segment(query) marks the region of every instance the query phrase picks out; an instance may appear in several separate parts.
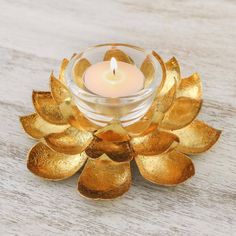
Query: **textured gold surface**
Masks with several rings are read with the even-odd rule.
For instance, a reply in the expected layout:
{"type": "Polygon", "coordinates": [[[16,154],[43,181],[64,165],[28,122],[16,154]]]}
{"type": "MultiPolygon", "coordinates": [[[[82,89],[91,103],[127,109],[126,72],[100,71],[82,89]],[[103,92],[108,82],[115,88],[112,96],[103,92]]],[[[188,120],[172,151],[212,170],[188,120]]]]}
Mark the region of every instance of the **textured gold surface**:
{"type": "Polygon", "coordinates": [[[155,73],[155,69],[150,58],[147,56],[143,62],[140,68],[140,69],[143,73],[145,77],[145,83],[144,87],[145,87],[149,86],[152,81],[153,81],[155,73]]]}
{"type": "Polygon", "coordinates": [[[133,138],[131,142],[136,153],[140,155],[157,155],[166,151],[172,149],[177,146],[178,141],[179,143],[179,139],[176,135],[167,132],[156,130],[155,131],[148,134],[144,136],[133,138]]]}
{"type": "Polygon", "coordinates": [[[53,98],[50,92],[34,91],[33,92],[32,96],[33,102],[33,106],[34,104],[35,109],[40,116],[45,120],[50,123],[54,124],[61,125],[67,124],[67,121],[63,116],[57,104],[53,98]]]}
{"type": "Polygon", "coordinates": [[[64,74],[65,74],[65,70],[69,62],[69,60],[65,58],[64,58],[61,63],[59,74],[59,80],[63,83],[65,83],[65,79],[64,74]]]}
{"type": "Polygon", "coordinates": [[[53,97],[57,104],[60,104],[64,102],[69,99],[71,99],[71,95],[69,91],[65,85],[54,77],[53,72],[50,77],[50,84],[52,97],[53,97]]]}
{"type": "Polygon", "coordinates": [[[42,119],[38,114],[34,113],[29,115],[20,117],[20,120],[23,128],[27,134],[36,139],[38,139],[42,138],[47,135],[51,133],[56,133],[61,132],[67,128],[68,128],[68,125],[57,125],[51,124],[42,119]]]}
{"type": "Polygon", "coordinates": [[[35,174],[41,177],[48,179],[55,180],[59,180],[68,178],[75,174],[83,165],[87,158],[86,154],[84,153],[72,156],[59,153],[53,151],[48,147],[44,144],[40,142],[33,147],[30,151],[28,155],[27,166],[30,171],[35,174]]]}
{"type": "Polygon", "coordinates": [[[182,97],[176,99],[170,108],[166,113],[164,118],[160,126],[162,129],[173,130],[180,129],[192,122],[195,119],[199,112],[202,104],[202,100],[198,100],[182,97]]]}
{"type": "Polygon", "coordinates": [[[189,154],[194,154],[201,153],[206,151],[214,145],[220,136],[221,132],[221,131],[215,129],[209,126],[203,122],[198,120],[195,120],[189,125],[181,129],[173,131],[173,133],[177,135],[179,137],[180,141],[179,145],[177,146],[177,150],[184,153],[189,154]]]}
{"type": "Polygon", "coordinates": [[[137,156],[135,159],[141,174],[144,178],[154,183],[162,185],[175,185],[185,181],[189,178],[194,175],[195,171],[194,170],[194,166],[191,160],[185,155],[174,150],[173,151],[166,153],[158,155],[152,156],[137,156]]]}
{"type": "Polygon", "coordinates": [[[97,159],[88,159],[88,160],[79,178],[78,187],[79,192],[84,196],[89,198],[98,199],[112,199],[120,196],[126,192],[129,188],[131,184],[131,180],[130,163],[128,162],[119,163],[111,160],[105,155],[104,155],[97,159]]]}
{"type": "Polygon", "coordinates": [[[177,93],[177,97],[189,97],[193,99],[197,99],[198,100],[202,98],[202,84],[199,75],[196,73],[194,73],[194,74],[187,78],[181,80],[181,81],[178,88],[177,93]]]}
{"type": "Polygon", "coordinates": [[[83,75],[86,69],[90,66],[91,66],[91,63],[85,58],[81,58],[83,59],[80,59],[74,67],[73,72],[73,77],[77,85],[82,88],[84,87],[83,79],[83,75]]]}
{"type": "Polygon", "coordinates": [[[131,161],[135,155],[134,151],[129,141],[117,142],[111,142],[105,141],[95,136],[93,140],[88,147],[87,147],[85,151],[88,156],[92,158],[97,158],[104,154],[105,153],[108,157],[117,162],[120,162],[131,161]]]}
{"type": "Polygon", "coordinates": [[[100,128],[96,133],[95,131],[95,136],[96,136],[101,139],[105,141],[112,142],[123,142],[131,140],[127,132],[122,126],[120,123],[121,122],[114,122],[102,128],[100,128]]]}
{"type": "Polygon", "coordinates": [[[110,61],[112,57],[116,58],[117,61],[120,61],[125,62],[131,64],[133,64],[133,60],[126,54],[121,50],[114,48],[113,48],[109,50],[105,53],[104,58],[103,60],[106,61],[110,61]]]}
{"type": "MultiPolygon", "coordinates": [[[[64,73],[68,62],[67,58],[62,61],[58,81],[52,73],[50,77],[51,92],[33,92],[33,103],[37,113],[19,118],[24,129],[31,137],[38,139],[44,138],[45,144],[40,142],[33,147],[29,153],[27,165],[30,171],[39,176],[47,179],[56,180],[67,178],[76,173],[89,156],[88,161],[79,179],[78,188],[81,194],[88,198],[99,199],[108,199],[118,197],[127,191],[131,184],[130,161],[134,158],[143,177],[156,184],[169,185],[175,185],[184,181],[194,175],[194,167],[192,161],[185,154],[197,154],[205,151],[215,144],[219,137],[221,132],[200,121],[194,120],[198,114],[202,104],[202,87],[200,78],[196,73],[187,78],[181,79],[179,65],[176,59],[172,58],[165,64],[156,52],[152,51],[152,55],[160,62],[163,70],[163,77],[153,102],[147,113],[137,122],[124,128],[119,120],[115,120],[103,127],[96,126],[82,114],[74,103],[69,91],[64,83],[64,73]]],[[[111,49],[104,55],[104,60],[110,60],[112,56],[118,60],[133,63],[132,59],[122,51],[117,49],[111,49]]],[[[81,79],[85,70],[90,64],[86,59],[82,59],[76,66],[74,71],[77,82],[81,87],[81,79]]],[[[141,66],[141,70],[144,74],[148,83],[150,83],[154,74],[154,68],[147,57],[141,66]]],[[[116,110],[109,109],[110,113],[111,117],[116,110]]]]}
{"type": "Polygon", "coordinates": [[[85,149],[89,144],[92,140],[93,136],[90,132],[78,130],[78,129],[71,127],[60,133],[54,133],[50,134],[45,137],[45,140],[48,146],[52,148],[54,150],[61,153],[69,154],[73,155],[74,154],[78,154],[85,150],[85,149]]]}

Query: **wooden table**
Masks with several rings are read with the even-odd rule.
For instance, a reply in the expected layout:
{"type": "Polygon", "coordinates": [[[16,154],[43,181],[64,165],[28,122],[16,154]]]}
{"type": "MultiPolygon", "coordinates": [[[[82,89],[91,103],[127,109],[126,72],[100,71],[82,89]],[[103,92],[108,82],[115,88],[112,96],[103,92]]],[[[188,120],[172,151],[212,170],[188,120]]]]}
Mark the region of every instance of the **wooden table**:
{"type": "Polygon", "coordinates": [[[69,0],[65,1],[47,0],[18,0],[0,0],[0,127],[0,235],[117,235],[236,235],[236,213],[236,79],[235,75],[236,55],[236,2],[231,0],[211,1],[202,0],[192,1],[177,1],[173,0],[149,1],[142,0],[96,1],[69,0]],[[222,129],[223,133],[217,145],[206,153],[194,158],[196,173],[194,178],[182,185],[170,188],[158,187],[144,180],[139,174],[137,168],[133,165],[133,187],[123,197],[113,201],[90,201],[80,197],[76,190],[78,175],[62,182],[47,182],[39,179],[26,170],[25,159],[27,152],[34,142],[23,134],[17,116],[32,112],[31,95],[32,90],[47,90],[50,70],[58,71],[60,60],[89,46],[106,42],[122,42],[138,45],[142,47],[154,49],[166,60],[173,56],[178,57],[184,78],[197,70],[202,78],[204,89],[204,103],[200,118],[217,128],[222,129]]]}

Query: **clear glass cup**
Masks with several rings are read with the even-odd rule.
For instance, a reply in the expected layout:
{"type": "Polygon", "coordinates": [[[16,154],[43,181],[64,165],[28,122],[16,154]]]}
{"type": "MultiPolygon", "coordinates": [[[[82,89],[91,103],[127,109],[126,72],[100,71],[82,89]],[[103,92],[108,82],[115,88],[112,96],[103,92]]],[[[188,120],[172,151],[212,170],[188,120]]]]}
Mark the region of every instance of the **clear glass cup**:
{"type": "MultiPolygon", "coordinates": [[[[120,120],[123,126],[131,125],[143,117],[150,107],[157,92],[164,80],[166,74],[164,63],[159,55],[155,52],[131,45],[116,43],[112,44],[107,44],[97,45],[90,48],[79,54],[75,54],[70,61],[65,72],[65,81],[73,96],[74,102],[82,113],[92,122],[100,126],[104,126],[113,120],[120,120]],[[108,52],[122,52],[122,55],[126,55],[130,59],[130,63],[134,64],[139,68],[143,70],[147,68],[144,74],[145,78],[145,84],[143,89],[129,96],[114,98],[103,97],[87,90],[84,85],[83,76],[86,67],[104,60],[104,55],[108,52]],[[142,65],[146,59],[146,66],[142,65]]],[[[114,54],[113,56],[119,61],[120,60],[119,55],[114,54]]]]}

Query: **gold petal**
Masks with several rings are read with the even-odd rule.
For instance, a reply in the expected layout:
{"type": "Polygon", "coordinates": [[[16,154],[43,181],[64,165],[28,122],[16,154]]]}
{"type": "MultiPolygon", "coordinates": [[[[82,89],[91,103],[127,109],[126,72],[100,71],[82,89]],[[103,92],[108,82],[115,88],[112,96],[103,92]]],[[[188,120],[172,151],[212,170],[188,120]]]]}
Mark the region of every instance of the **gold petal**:
{"type": "Polygon", "coordinates": [[[58,80],[54,77],[53,72],[50,77],[50,84],[52,96],[58,105],[69,99],[71,99],[71,95],[69,91],[63,83],[58,80]]]}
{"type": "Polygon", "coordinates": [[[176,144],[180,141],[179,140],[177,136],[171,133],[166,132],[157,130],[154,131],[144,136],[140,136],[132,139],[131,142],[135,151],[138,155],[157,155],[172,149],[178,145],[176,144]]]}
{"type": "Polygon", "coordinates": [[[184,127],[189,124],[195,119],[199,112],[202,104],[202,100],[197,100],[184,97],[181,97],[176,99],[170,108],[165,115],[165,116],[160,125],[161,128],[169,130],[173,130],[180,129],[184,127]]]}
{"type": "Polygon", "coordinates": [[[105,53],[104,58],[103,60],[106,61],[110,61],[112,57],[116,58],[117,61],[120,61],[125,62],[130,64],[134,64],[132,59],[126,54],[121,50],[114,48],[113,48],[109,50],[105,53]]]}
{"type": "Polygon", "coordinates": [[[49,147],[58,152],[68,154],[75,155],[73,154],[78,154],[84,151],[85,149],[89,144],[92,140],[93,136],[90,132],[85,131],[81,131],[75,128],[71,127],[70,127],[63,132],[59,133],[52,133],[45,137],[45,140],[49,147]]]}
{"type": "Polygon", "coordinates": [[[61,63],[59,74],[59,80],[63,83],[65,84],[65,77],[64,76],[66,68],[69,62],[69,60],[65,58],[64,58],[61,63]]]}
{"type": "Polygon", "coordinates": [[[130,162],[123,162],[121,163],[115,162],[110,159],[104,154],[104,155],[97,159],[89,159],[84,168],[79,178],[78,187],[79,192],[84,196],[88,198],[97,199],[112,199],[120,196],[127,192],[131,184],[131,179],[130,162]]]}
{"type": "Polygon", "coordinates": [[[101,139],[105,141],[112,142],[123,142],[131,140],[127,132],[122,126],[120,123],[121,122],[113,122],[104,127],[99,129],[99,130],[95,132],[95,136],[96,136],[101,139]]]}
{"type": "Polygon", "coordinates": [[[100,128],[100,127],[96,125],[90,121],[79,111],[77,107],[73,106],[72,108],[71,106],[72,111],[72,115],[68,120],[69,124],[74,127],[81,130],[84,130],[92,132],[100,128]]]}
{"type": "Polygon", "coordinates": [[[30,151],[28,155],[27,166],[30,171],[38,176],[48,179],[53,180],[59,180],[68,178],[75,174],[83,165],[87,158],[86,154],[82,153],[77,155],[67,155],[55,152],[45,145],[40,142],[33,147],[30,151]]]}
{"type": "Polygon", "coordinates": [[[199,75],[196,73],[194,73],[194,74],[187,78],[181,80],[181,81],[178,88],[177,93],[177,97],[188,97],[194,99],[201,99],[202,95],[202,84],[199,75]]]}
{"type": "Polygon", "coordinates": [[[22,123],[23,128],[27,134],[36,139],[39,139],[51,133],[56,133],[61,132],[67,128],[68,128],[68,125],[57,125],[51,124],[42,119],[38,114],[34,113],[29,115],[20,117],[21,125],[22,123]]]}
{"type": "Polygon", "coordinates": [[[149,56],[147,56],[143,62],[140,69],[143,73],[145,77],[145,83],[144,87],[146,87],[153,81],[155,73],[155,69],[149,56]]]}
{"type": "Polygon", "coordinates": [[[77,84],[80,88],[83,88],[84,85],[83,80],[83,75],[86,69],[91,66],[91,63],[85,58],[81,58],[83,59],[80,59],[74,67],[73,74],[74,72],[74,79],[77,84]]]}
{"type": "Polygon", "coordinates": [[[173,57],[165,64],[166,66],[166,76],[163,87],[162,88],[160,92],[160,95],[166,94],[173,86],[176,81],[178,85],[181,78],[180,72],[180,68],[177,59],[173,57]]]}
{"type": "Polygon", "coordinates": [[[137,164],[140,172],[143,177],[148,180],[156,184],[165,185],[175,185],[183,182],[195,174],[194,166],[190,158],[183,154],[173,150],[173,151],[166,153],[158,155],[152,156],[144,156],[140,155],[135,158],[137,164]]]}
{"type": "Polygon", "coordinates": [[[93,140],[90,144],[86,149],[85,151],[88,156],[92,158],[97,158],[104,154],[104,153],[111,159],[117,162],[123,162],[132,160],[135,155],[134,151],[129,141],[119,142],[110,142],[104,141],[101,139],[95,136],[93,140]]]}
{"type": "Polygon", "coordinates": [[[177,135],[179,137],[180,141],[180,142],[176,149],[181,152],[188,154],[194,154],[204,152],[206,151],[214,145],[220,136],[221,132],[221,131],[215,129],[209,126],[203,122],[198,120],[195,120],[189,125],[181,129],[173,131],[173,133],[177,135]]]}
{"type": "Polygon", "coordinates": [[[57,104],[53,98],[50,92],[34,91],[33,92],[32,97],[34,106],[37,112],[42,118],[48,122],[53,124],[62,125],[67,124],[67,120],[63,116],[57,104]]]}

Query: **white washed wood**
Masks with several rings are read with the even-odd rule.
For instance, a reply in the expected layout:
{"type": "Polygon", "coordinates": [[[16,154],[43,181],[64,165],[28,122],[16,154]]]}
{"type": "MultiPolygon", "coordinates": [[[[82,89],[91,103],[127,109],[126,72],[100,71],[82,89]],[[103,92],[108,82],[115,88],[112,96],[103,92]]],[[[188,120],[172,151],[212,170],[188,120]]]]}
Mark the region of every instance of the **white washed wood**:
{"type": "Polygon", "coordinates": [[[164,1],[127,0],[113,1],[39,0],[35,1],[25,0],[16,1],[10,0],[0,0],[0,127],[0,235],[147,235],[235,235],[236,209],[236,89],[235,69],[236,59],[236,2],[232,0],[210,1],[199,0],[195,1],[164,1]],[[204,87],[204,104],[200,118],[222,130],[223,134],[217,145],[206,153],[193,158],[196,168],[196,176],[184,184],[174,188],[159,187],[145,181],[139,174],[137,168],[133,165],[133,185],[129,192],[118,200],[101,202],[86,200],[79,196],[76,190],[77,176],[62,182],[46,182],[35,177],[26,170],[25,159],[27,151],[34,142],[26,137],[22,131],[18,122],[18,116],[32,111],[31,96],[32,89],[44,90],[48,88],[48,78],[51,70],[58,70],[60,59],[89,46],[105,42],[125,42],[156,50],[166,60],[175,55],[181,63],[183,77],[198,70],[202,78],[204,87]]]}

